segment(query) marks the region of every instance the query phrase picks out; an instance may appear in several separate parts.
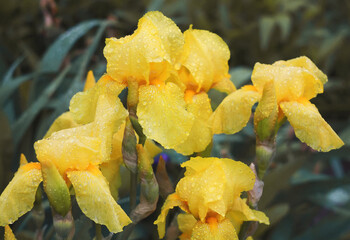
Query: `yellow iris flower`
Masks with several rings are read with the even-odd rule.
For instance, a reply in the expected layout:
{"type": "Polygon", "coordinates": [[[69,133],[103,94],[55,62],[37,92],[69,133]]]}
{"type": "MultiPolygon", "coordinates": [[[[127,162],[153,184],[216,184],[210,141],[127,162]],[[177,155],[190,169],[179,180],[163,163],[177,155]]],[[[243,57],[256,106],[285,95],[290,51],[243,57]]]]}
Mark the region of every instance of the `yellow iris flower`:
{"type": "Polygon", "coordinates": [[[162,208],[161,214],[155,222],[158,226],[158,230],[160,238],[164,237],[166,218],[169,210],[177,206],[187,213],[178,215],[179,228],[183,233],[180,239],[219,239],[238,239],[237,234],[243,221],[258,221],[262,223],[269,224],[269,220],[264,213],[250,209],[245,200],[240,197],[242,192],[251,190],[254,186],[255,176],[251,169],[244,164],[230,159],[208,158],[195,157],[184,163],[181,166],[186,168],[185,176],[179,182],[176,188],[176,192],[168,196],[162,208]]]}
{"type": "Polygon", "coordinates": [[[96,85],[85,92],[76,94],[71,103],[71,112],[65,114],[61,120],[57,120],[46,138],[38,141],[34,145],[39,163],[24,163],[19,169],[15,176],[0,197],[0,208],[3,213],[0,218],[0,225],[4,226],[13,222],[32,208],[37,187],[44,178],[45,191],[55,192],[55,189],[50,189],[45,179],[49,177],[43,168],[53,166],[65,181],[67,186],[73,186],[77,202],[84,214],[97,223],[105,225],[112,232],[120,232],[124,226],[132,222],[114,199],[111,193],[108,182],[99,169],[99,165],[107,162],[114,158],[112,153],[113,137],[128,114],[117,97],[121,90],[117,83],[105,76],[100,79],[96,85]],[[78,126],[72,127],[71,121],[63,121],[62,119],[71,120],[71,116],[78,126]],[[51,130],[61,128],[65,129],[57,131],[51,130]],[[86,99],[87,94],[92,99],[86,99]],[[68,126],[62,122],[69,122],[68,126]],[[81,99],[89,102],[80,102],[81,99]],[[81,107],[77,107],[78,101],[81,107]]]}
{"type": "Polygon", "coordinates": [[[226,97],[215,111],[211,117],[214,133],[224,133],[231,134],[237,132],[244,127],[247,123],[251,114],[251,108],[255,102],[259,101],[264,90],[269,90],[269,95],[268,103],[259,110],[260,116],[268,116],[269,112],[273,111],[275,105],[277,116],[279,122],[286,117],[294,129],[296,136],[302,141],[314,149],[321,151],[329,151],[340,147],[344,144],[342,141],[322,117],[315,106],[309,101],[318,94],[323,92],[323,86],[327,81],[327,76],[321,72],[311,60],[306,57],[300,57],[286,61],[278,61],[271,65],[257,63],[254,67],[252,78],[253,85],[246,86],[226,97]]]}
{"type": "Polygon", "coordinates": [[[212,137],[212,131],[208,120],[212,112],[207,92],[212,88],[229,93],[235,90],[233,83],[229,80],[228,65],[230,54],[228,47],[220,37],[213,33],[202,30],[195,30],[191,28],[182,34],[174,22],[159,12],[149,12],[139,20],[137,30],[131,35],[119,39],[113,38],[107,39],[104,54],[107,60],[107,73],[110,77],[124,86],[128,86],[133,81],[138,83],[138,97],[137,116],[146,136],[158,142],[165,148],[174,148],[177,152],[187,155],[197,152],[203,151],[210,142],[212,137]]]}
{"type": "Polygon", "coordinates": [[[184,93],[171,79],[176,78],[175,66],[181,55],[184,43],[184,39],[181,31],[174,22],[159,12],[149,12],[139,20],[138,27],[136,31],[131,35],[120,39],[112,38],[107,39],[104,54],[107,60],[107,74],[114,80],[124,87],[129,86],[131,82],[137,82],[138,88],[138,98],[137,115],[145,135],[149,138],[155,140],[166,148],[171,148],[184,141],[189,134],[193,123],[193,117],[185,109],[184,93]]]}

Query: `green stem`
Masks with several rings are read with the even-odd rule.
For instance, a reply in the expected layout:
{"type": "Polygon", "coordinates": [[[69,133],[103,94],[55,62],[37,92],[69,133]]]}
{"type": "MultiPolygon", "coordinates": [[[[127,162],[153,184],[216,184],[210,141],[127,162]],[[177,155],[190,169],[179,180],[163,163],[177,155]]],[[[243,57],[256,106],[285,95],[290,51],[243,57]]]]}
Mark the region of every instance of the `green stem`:
{"type": "Polygon", "coordinates": [[[96,238],[96,240],[102,240],[102,236],[101,225],[96,223],[95,224],[96,238]]]}
{"type": "Polygon", "coordinates": [[[130,171],[130,209],[132,212],[135,208],[137,204],[137,185],[138,175],[138,171],[134,172],[130,171]]]}
{"type": "MultiPolygon", "coordinates": [[[[256,157],[254,162],[256,167],[257,167],[257,172],[258,178],[262,180],[264,177],[268,169],[274,158],[276,151],[276,142],[274,138],[270,139],[262,142],[257,139],[256,152],[256,157]]],[[[245,221],[242,225],[239,235],[239,239],[241,240],[245,240],[248,236],[250,236],[254,234],[257,228],[257,222],[249,221],[245,221]]],[[[247,203],[249,206],[256,210],[258,209],[257,204],[257,203],[254,204],[250,202],[248,197],[247,203]]]]}

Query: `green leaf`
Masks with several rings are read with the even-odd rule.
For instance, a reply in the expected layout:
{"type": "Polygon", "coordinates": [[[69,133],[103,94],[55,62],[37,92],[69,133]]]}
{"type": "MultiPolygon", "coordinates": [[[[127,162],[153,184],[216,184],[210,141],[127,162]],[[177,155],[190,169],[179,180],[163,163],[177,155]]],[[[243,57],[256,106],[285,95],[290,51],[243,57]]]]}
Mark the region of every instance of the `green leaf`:
{"type": "Polygon", "coordinates": [[[275,18],[275,22],[278,27],[280,28],[281,32],[281,38],[284,42],[286,40],[290,33],[292,23],[290,18],[289,15],[285,14],[278,14],[275,18]]]}
{"type": "Polygon", "coordinates": [[[317,58],[321,60],[327,58],[329,55],[334,54],[334,53],[339,47],[343,45],[343,43],[349,32],[349,30],[347,29],[342,29],[336,34],[332,35],[324,40],[318,53],[318,57],[317,58]]]}
{"type": "Polygon", "coordinates": [[[40,63],[40,72],[56,72],[59,70],[62,63],[65,57],[76,41],[92,28],[102,23],[104,21],[96,20],[89,20],[78,25],[70,29],[61,35],[50,47],[46,52],[40,63]]]}
{"type": "Polygon", "coordinates": [[[275,25],[275,22],[273,18],[268,16],[262,16],[259,21],[260,39],[260,46],[262,50],[266,50],[268,46],[270,38],[272,34],[273,29],[275,25]]]}
{"type": "Polygon", "coordinates": [[[8,170],[11,169],[9,168],[14,166],[10,163],[13,157],[14,151],[13,153],[14,149],[12,142],[12,134],[9,122],[5,114],[1,111],[0,112],[0,132],[1,130],[0,139],[0,192],[2,192],[12,176],[12,172],[8,170]]]}
{"type": "Polygon", "coordinates": [[[327,218],[317,224],[310,227],[303,233],[292,239],[295,240],[323,240],[336,239],[340,239],[341,236],[346,233],[350,231],[349,227],[350,217],[342,217],[336,216],[331,218],[327,218]]]}
{"type": "Polygon", "coordinates": [[[69,70],[70,70],[71,66],[68,66],[59,74],[44,91],[37,100],[36,99],[32,105],[25,111],[15,123],[11,126],[13,130],[16,130],[16,134],[13,135],[15,145],[17,145],[20,141],[22,137],[25,133],[35,118],[38,114],[44,107],[47,103],[55,91],[59,86],[64,79],[69,70]]]}
{"type": "Polygon", "coordinates": [[[290,209],[289,205],[287,203],[283,203],[281,204],[277,204],[265,210],[264,211],[266,215],[269,219],[270,221],[270,225],[260,224],[256,233],[255,236],[259,236],[263,234],[263,233],[274,225],[278,223],[283,217],[287,215],[290,209]]]}
{"type": "Polygon", "coordinates": [[[8,99],[15,91],[21,84],[33,78],[34,76],[33,72],[32,74],[29,74],[25,75],[15,78],[11,81],[4,85],[0,88],[0,108],[4,106],[5,103],[8,99]]]}
{"type": "Polygon", "coordinates": [[[261,209],[265,209],[271,201],[272,201],[279,191],[285,188],[289,185],[289,180],[290,178],[295,172],[297,170],[302,166],[306,159],[306,157],[301,157],[300,155],[300,157],[293,159],[291,159],[291,161],[284,165],[280,167],[275,169],[266,175],[264,179],[264,189],[262,197],[259,202],[259,208],[261,209]]]}
{"type": "Polygon", "coordinates": [[[25,57],[21,57],[17,59],[10,67],[6,73],[3,79],[2,80],[2,86],[6,85],[11,79],[13,75],[13,73],[15,70],[23,60],[24,58],[25,57]]]}

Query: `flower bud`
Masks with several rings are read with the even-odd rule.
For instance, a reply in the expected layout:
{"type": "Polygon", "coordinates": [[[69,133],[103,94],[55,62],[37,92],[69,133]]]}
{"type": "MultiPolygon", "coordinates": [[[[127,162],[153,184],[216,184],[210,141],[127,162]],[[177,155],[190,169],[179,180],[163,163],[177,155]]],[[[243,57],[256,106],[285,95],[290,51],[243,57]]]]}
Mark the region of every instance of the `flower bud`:
{"type": "Polygon", "coordinates": [[[263,91],[262,97],[255,112],[254,117],[254,125],[258,141],[264,141],[274,139],[276,132],[276,124],[278,116],[278,108],[274,83],[273,81],[270,81],[265,84],[263,91]]]}
{"type": "Polygon", "coordinates": [[[71,207],[70,193],[65,181],[60,174],[57,169],[55,165],[49,160],[41,162],[43,179],[44,185],[44,189],[46,193],[49,200],[50,204],[56,212],[62,216],[66,216],[71,207]]]}

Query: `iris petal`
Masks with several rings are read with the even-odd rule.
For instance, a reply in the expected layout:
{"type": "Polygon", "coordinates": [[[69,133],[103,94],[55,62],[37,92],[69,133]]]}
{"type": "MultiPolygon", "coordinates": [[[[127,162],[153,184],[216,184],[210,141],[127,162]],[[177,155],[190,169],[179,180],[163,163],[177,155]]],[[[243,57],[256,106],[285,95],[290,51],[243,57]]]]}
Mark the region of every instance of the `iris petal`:
{"type": "Polygon", "coordinates": [[[156,224],[158,228],[159,237],[162,238],[164,237],[165,233],[165,231],[166,217],[170,209],[171,209],[177,206],[181,208],[181,209],[185,211],[187,207],[186,208],[186,204],[179,198],[179,196],[175,193],[168,196],[161,210],[161,214],[158,217],[154,224],[156,224]]]}
{"type": "Polygon", "coordinates": [[[227,134],[231,134],[235,133],[239,131],[244,127],[245,127],[249,120],[251,115],[251,109],[254,104],[258,101],[260,96],[258,92],[243,89],[239,89],[226,97],[217,108],[214,112],[210,119],[213,127],[213,132],[216,134],[223,133],[227,134]]]}
{"type": "Polygon", "coordinates": [[[191,240],[213,240],[211,239],[220,240],[238,240],[237,232],[231,222],[227,219],[226,219],[221,222],[217,223],[216,224],[216,225],[205,223],[199,221],[194,227],[192,233],[191,240]]]}
{"type": "Polygon", "coordinates": [[[284,102],[280,103],[280,107],[290,123],[294,127],[295,135],[303,142],[304,142],[312,148],[316,150],[326,152],[340,147],[345,144],[322,117],[315,106],[307,101],[302,103],[298,102],[284,102]]]}
{"type": "Polygon", "coordinates": [[[121,232],[125,226],[132,222],[123,210],[116,202],[112,196],[107,182],[100,171],[95,167],[91,166],[87,171],[68,171],[67,176],[73,185],[75,192],[78,204],[84,214],[97,223],[106,225],[109,230],[114,233],[121,232]]]}
{"type": "Polygon", "coordinates": [[[104,54],[107,60],[107,72],[113,79],[125,81],[130,77],[141,82],[149,83],[150,67],[150,63],[166,61],[172,64],[176,62],[182,50],[184,40],[181,31],[172,20],[166,17],[161,12],[149,12],[139,20],[138,29],[131,35],[120,39],[110,38],[106,40],[106,46],[104,49],[104,54]]]}
{"type": "Polygon", "coordinates": [[[286,66],[278,64],[274,64],[272,65],[256,63],[252,75],[252,81],[255,86],[261,93],[266,83],[272,80],[274,83],[276,91],[277,102],[286,101],[293,101],[301,97],[307,98],[308,100],[314,97],[318,94],[323,92],[323,84],[321,80],[314,74],[305,68],[294,66],[286,66]]]}
{"type": "Polygon", "coordinates": [[[139,103],[137,109],[137,114],[145,135],[149,138],[159,142],[164,148],[172,148],[186,140],[190,133],[194,119],[192,115],[186,111],[185,105],[184,94],[174,83],[168,83],[165,85],[160,87],[151,85],[147,86],[141,86],[139,89],[139,103]]]}
{"type": "Polygon", "coordinates": [[[193,124],[189,135],[187,139],[182,143],[174,147],[174,150],[180,153],[185,155],[189,155],[195,152],[199,152],[204,151],[207,146],[208,146],[212,139],[212,130],[208,120],[212,113],[210,102],[210,98],[209,100],[207,93],[202,92],[202,93],[194,95],[190,103],[187,103],[187,109],[189,113],[193,114],[194,118],[194,124],[193,124]]]}
{"type": "MultiPolygon", "coordinates": [[[[230,57],[230,52],[228,47],[224,41],[217,35],[208,31],[202,30],[195,30],[191,28],[184,32],[185,42],[182,63],[191,73],[195,82],[197,89],[195,89],[198,93],[200,89],[202,89],[207,92],[213,85],[220,82],[230,78],[228,72],[228,61],[230,57]]],[[[233,84],[227,89],[232,89],[234,88],[233,84]]],[[[223,82],[228,86],[228,82],[223,82]]]]}
{"type": "Polygon", "coordinates": [[[42,180],[41,168],[39,163],[30,163],[23,165],[19,168],[14,177],[4,190],[0,197],[0,226],[11,224],[15,221],[20,217],[32,209],[35,199],[35,195],[38,187],[42,180]]]}

